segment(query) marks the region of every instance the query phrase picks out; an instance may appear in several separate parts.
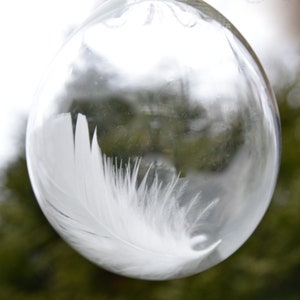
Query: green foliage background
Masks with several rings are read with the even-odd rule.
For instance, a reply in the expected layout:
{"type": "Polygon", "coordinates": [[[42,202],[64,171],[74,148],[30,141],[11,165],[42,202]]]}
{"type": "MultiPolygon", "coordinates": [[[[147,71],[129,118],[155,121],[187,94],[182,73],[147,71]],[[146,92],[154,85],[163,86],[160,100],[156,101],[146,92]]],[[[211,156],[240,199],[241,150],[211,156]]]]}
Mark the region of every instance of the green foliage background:
{"type": "Polygon", "coordinates": [[[224,262],[205,272],[189,278],[160,282],[153,282],[130,279],[109,273],[95,266],[80,256],[65,243],[50,227],[40,211],[30,186],[23,152],[4,170],[0,187],[1,191],[0,198],[0,299],[30,299],[34,300],[43,299],[85,299],[114,300],[137,299],[160,300],[229,299],[274,300],[278,299],[293,300],[300,299],[300,203],[299,199],[300,191],[300,108],[291,108],[285,100],[289,90],[278,93],[278,97],[282,123],[283,147],[281,168],[278,182],[271,206],[263,220],[253,235],[242,248],[224,262]]]}

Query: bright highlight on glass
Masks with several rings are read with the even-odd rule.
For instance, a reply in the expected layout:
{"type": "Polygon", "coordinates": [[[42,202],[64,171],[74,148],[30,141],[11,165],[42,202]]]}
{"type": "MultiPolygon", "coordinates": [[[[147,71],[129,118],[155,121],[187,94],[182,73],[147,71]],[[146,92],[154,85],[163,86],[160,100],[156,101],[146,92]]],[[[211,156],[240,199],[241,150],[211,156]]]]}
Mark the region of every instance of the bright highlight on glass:
{"type": "Polygon", "coordinates": [[[81,27],[65,44],[55,58],[37,93],[35,104],[30,115],[27,133],[27,158],[30,177],[39,205],[52,225],[68,243],[87,258],[107,270],[130,277],[154,280],[178,278],[198,273],[223,261],[241,246],[255,229],[268,207],[274,188],[278,170],[280,150],[280,129],[276,103],[262,68],[248,45],[232,25],[215,10],[202,1],[142,0],[104,6],[81,27]]]}

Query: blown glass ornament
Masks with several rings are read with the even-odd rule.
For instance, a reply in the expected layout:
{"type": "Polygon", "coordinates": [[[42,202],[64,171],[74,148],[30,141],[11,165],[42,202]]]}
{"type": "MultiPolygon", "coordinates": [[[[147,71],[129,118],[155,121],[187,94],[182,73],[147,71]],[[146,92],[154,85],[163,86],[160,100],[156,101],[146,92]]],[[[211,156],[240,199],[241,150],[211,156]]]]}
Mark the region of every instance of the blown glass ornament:
{"type": "Polygon", "coordinates": [[[27,158],[30,177],[39,205],[51,224],[67,242],[88,259],[110,271],[130,277],[154,280],[178,278],[198,273],[215,265],[227,258],[243,244],[258,225],[270,202],[277,177],[280,151],[280,132],[277,106],[267,79],[255,55],[238,31],[219,13],[203,1],[138,0],[134,1],[107,1],[67,40],[57,55],[38,89],[35,102],[29,118],[27,133],[27,158]]]}

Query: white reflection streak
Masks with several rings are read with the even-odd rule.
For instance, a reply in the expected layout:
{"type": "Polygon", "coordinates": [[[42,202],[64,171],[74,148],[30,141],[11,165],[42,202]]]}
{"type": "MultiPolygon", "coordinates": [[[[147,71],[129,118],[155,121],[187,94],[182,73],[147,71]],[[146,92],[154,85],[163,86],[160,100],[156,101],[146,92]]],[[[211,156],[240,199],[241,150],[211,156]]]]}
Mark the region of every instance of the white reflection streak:
{"type": "Polygon", "coordinates": [[[232,61],[228,61],[228,54],[231,50],[225,38],[226,29],[220,24],[212,20],[207,25],[203,22],[197,24],[197,12],[183,5],[179,8],[168,4],[154,1],[150,5],[148,0],[143,6],[139,5],[135,10],[131,8],[130,15],[126,12],[122,14],[122,18],[116,17],[108,22],[95,25],[85,31],[83,41],[84,45],[92,51],[94,55],[105,58],[115,70],[115,74],[121,74],[111,82],[113,89],[129,88],[138,84],[140,88],[157,89],[163,80],[168,76],[170,83],[183,78],[196,79],[200,82],[191,82],[197,89],[190,88],[194,98],[216,98],[216,85],[219,95],[233,95],[232,82],[238,82],[240,74],[232,56],[232,61]],[[156,11],[154,20],[151,20],[151,27],[141,21],[151,17],[151,7],[156,11]],[[138,46],[134,48],[132,44],[136,45],[139,40],[138,46]],[[185,12],[189,9],[193,12],[185,12]],[[194,38],[198,36],[202,39],[194,38]]]}

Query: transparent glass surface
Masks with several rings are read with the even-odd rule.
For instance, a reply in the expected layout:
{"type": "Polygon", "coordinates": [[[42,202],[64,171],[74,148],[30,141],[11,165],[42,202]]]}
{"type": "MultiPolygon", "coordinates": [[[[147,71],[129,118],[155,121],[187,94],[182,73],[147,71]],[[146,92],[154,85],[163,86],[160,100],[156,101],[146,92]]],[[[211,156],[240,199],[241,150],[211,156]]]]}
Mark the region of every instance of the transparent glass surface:
{"type": "Polygon", "coordinates": [[[27,129],[27,159],[31,181],[40,206],[49,221],[65,240],[87,258],[106,269],[126,276],[154,280],[172,279],[198,273],[223,261],[241,246],[256,228],[268,206],[273,192],[278,170],[280,150],[280,132],[277,106],[265,75],[255,55],[236,29],[220,14],[202,1],[177,2],[173,1],[148,0],[127,2],[107,2],[77,31],[71,36],[56,56],[37,92],[27,129]]]}

